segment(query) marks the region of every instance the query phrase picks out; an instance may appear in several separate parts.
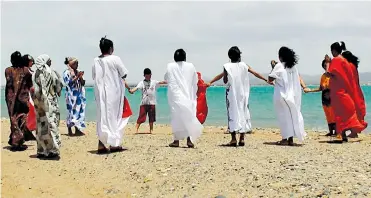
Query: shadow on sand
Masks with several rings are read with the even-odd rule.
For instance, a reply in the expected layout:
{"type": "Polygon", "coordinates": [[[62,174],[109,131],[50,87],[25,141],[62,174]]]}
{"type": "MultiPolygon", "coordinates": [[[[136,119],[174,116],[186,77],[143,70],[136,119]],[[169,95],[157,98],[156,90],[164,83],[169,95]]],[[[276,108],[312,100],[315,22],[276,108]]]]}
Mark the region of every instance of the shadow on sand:
{"type": "Polygon", "coordinates": [[[59,161],[60,160],[60,156],[55,157],[51,158],[38,158],[38,157],[35,153],[34,155],[30,155],[29,157],[35,159],[43,160],[50,161],[59,161]]]}
{"type": "Polygon", "coordinates": [[[285,145],[281,145],[276,143],[278,142],[265,142],[262,144],[267,145],[276,146],[291,147],[301,147],[305,145],[306,144],[300,144],[294,143],[294,145],[293,146],[285,145]]]}
{"type": "Polygon", "coordinates": [[[348,139],[348,142],[344,142],[339,140],[328,140],[326,141],[319,141],[319,143],[335,144],[339,144],[354,143],[359,143],[363,141],[361,140],[357,140],[349,141],[348,139]]]}

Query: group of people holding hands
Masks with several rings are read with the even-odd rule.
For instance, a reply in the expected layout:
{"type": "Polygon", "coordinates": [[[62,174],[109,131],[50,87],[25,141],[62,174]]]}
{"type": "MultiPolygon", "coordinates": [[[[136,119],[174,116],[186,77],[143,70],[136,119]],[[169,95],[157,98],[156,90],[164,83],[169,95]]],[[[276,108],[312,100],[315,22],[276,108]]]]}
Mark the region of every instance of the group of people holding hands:
{"type": "MultiPolygon", "coordinates": [[[[358,68],[359,62],[358,58],[345,48],[344,42],[336,42],[331,45],[332,59],[326,55],[321,65],[325,72],[321,77],[320,86],[316,89],[308,89],[301,78],[297,67],[298,61],[296,53],[288,47],[281,47],[278,52],[278,61],[271,60],[271,71],[267,78],[255,71],[241,59],[241,50],[236,46],[231,47],[228,51],[229,62],[224,64],[221,73],[208,83],[203,82],[194,65],[186,60],[186,52],[182,49],[175,50],[174,61],[168,64],[163,81],[151,80],[152,73],[149,68],[143,69],[144,80],[140,81],[136,87],[130,88],[126,82],[129,73],[119,56],[113,55],[114,49],[113,42],[104,37],[99,43],[101,54],[93,60],[92,75],[96,103],[97,117],[98,153],[118,152],[125,150],[122,146],[123,131],[131,114],[124,116],[125,111],[130,111],[129,103],[125,97],[125,87],[132,94],[138,90],[142,92],[139,115],[136,127],[137,131],[148,115],[151,134],[156,120],[156,90],[159,85],[166,84],[171,117],[171,125],[174,139],[169,147],[179,147],[180,140],[186,139],[188,147],[193,148],[196,140],[201,134],[208,111],[199,116],[200,106],[205,105],[206,95],[200,102],[201,92],[206,92],[206,88],[210,86],[215,82],[222,79],[226,86],[226,103],[228,123],[228,130],[231,135],[231,140],[224,146],[245,146],[245,134],[252,131],[249,103],[250,86],[249,73],[262,80],[274,86],[273,102],[282,137],[276,144],[294,146],[294,137],[301,141],[305,138],[304,122],[301,110],[301,103],[302,91],[307,93],[322,91],[322,103],[329,127],[328,136],[335,135],[339,143],[346,142],[348,137],[355,137],[367,127],[365,120],[366,108],[362,91],[359,82],[358,68]]],[[[73,57],[67,57],[64,62],[67,67],[63,73],[62,78],[51,66],[51,58],[45,54],[38,56],[35,61],[30,55],[22,56],[20,52],[14,52],[11,56],[12,66],[5,69],[6,85],[5,93],[11,127],[9,142],[12,150],[26,150],[25,141],[37,140],[37,154],[39,158],[54,158],[59,157],[61,143],[59,131],[60,113],[58,102],[63,87],[66,87],[65,98],[68,112],[66,122],[69,135],[84,135],[86,105],[84,72],[78,69],[78,59],[73,57]],[[30,132],[36,129],[36,137],[30,132]],[[30,69],[34,65],[35,71],[30,69]],[[36,116],[30,116],[33,112],[36,116]]]]}

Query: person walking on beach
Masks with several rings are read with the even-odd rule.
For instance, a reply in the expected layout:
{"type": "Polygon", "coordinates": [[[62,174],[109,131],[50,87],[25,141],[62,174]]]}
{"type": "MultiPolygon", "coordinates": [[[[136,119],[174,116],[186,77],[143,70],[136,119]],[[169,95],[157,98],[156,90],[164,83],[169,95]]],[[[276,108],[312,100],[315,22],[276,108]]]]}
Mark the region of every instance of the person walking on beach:
{"type": "Polygon", "coordinates": [[[278,53],[280,62],[271,61],[272,70],[269,76],[269,82],[274,83],[274,96],[273,100],[282,137],[281,141],[277,142],[277,145],[286,145],[293,146],[294,144],[293,138],[296,137],[301,141],[303,141],[307,133],[304,130],[304,123],[303,118],[301,112],[301,97],[302,93],[301,86],[302,81],[297,68],[294,66],[298,63],[296,53],[291,49],[287,47],[281,47],[278,53]]]}
{"type": "Polygon", "coordinates": [[[76,128],[75,129],[75,135],[79,136],[86,135],[82,132],[85,128],[85,111],[86,103],[85,90],[84,86],[86,81],[82,78],[84,73],[85,72],[78,70],[78,59],[73,57],[67,57],[64,62],[67,67],[63,74],[63,79],[66,86],[66,90],[65,95],[66,99],[66,103],[68,114],[66,122],[68,129],[68,135],[72,136],[72,127],[76,128]]]}
{"type": "Polygon", "coordinates": [[[124,65],[120,57],[113,55],[114,47],[112,41],[104,37],[100,41],[99,46],[102,54],[94,59],[94,62],[92,70],[92,75],[94,82],[94,90],[97,107],[97,134],[99,139],[98,146],[98,153],[117,152],[125,150],[121,147],[123,136],[123,131],[122,131],[127,123],[122,116],[124,107],[125,85],[125,78],[127,77],[128,71],[124,65]],[[109,151],[106,146],[106,145],[109,145],[109,151]]]}
{"type": "Polygon", "coordinates": [[[195,67],[192,63],[186,62],[186,52],[182,49],[177,49],[174,54],[174,62],[168,64],[165,76],[165,80],[168,84],[168,101],[171,113],[171,124],[174,140],[169,146],[172,147],[179,147],[179,141],[183,139],[187,138],[187,146],[190,148],[194,148],[194,143],[201,134],[202,133],[203,127],[196,116],[197,99],[196,95],[197,91],[197,85],[198,79],[195,67]]]}
{"type": "Polygon", "coordinates": [[[29,111],[28,104],[30,95],[29,92],[32,86],[32,75],[27,67],[23,67],[25,66],[20,52],[17,51],[11,54],[11,60],[12,66],[5,69],[5,77],[6,81],[5,92],[5,98],[7,106],[10,119],[10,134],[8,143],[11,147],[11,150],[20,151],[26,150],[27,146],[23,144],[25,141],[36,140],[32,133],[28,130],[27,125],[27,115],[29,111]]]}
{"type": "Polygon", "coordinates": [[[37,116],[37,128],[36,132],[37,146],[37,158],[59,158],[60,152],[61,141],[58,127],[60,122],[60,112],[58,102],[58,98],[60,97],[63,86],[62,81],[59,74],[51,68],[51,60],[49,56],[45,54],[38,56],[35,62],[36,70],[33,76],[34,91],[31,92],[35,107],[37,116]]]}
{"type": "Polygon", "coordinates": [[[328,72],[328,68],[331,60],[329,56],[327,54],[322,62],[322,67],[325,71],[325,72],[321,77],[320,84],[319,88],[315,89],[311,89],[305,90],[305,93],[322,92],[322,105],[326,118],[328,125],[329,131],[330,132],[325,135],[327,136],[331,136],[336,135],[336,128],[335,117],[332,106],[331,105],[330,90],[329,86],[331,78],[330,72],[329,74],[328,72]]]}
{"type": "Polygon", "coordinates": [[[228,55],[230,62],[223,65],[224,70],[222,74],[217,75],[208,85],[209,86],[218,80],[222,78],[225,84],[227,84],[226,95],[226,102],[228,118],[228,130],[231,135],[231,141],[223,146],[237,146],[237,141],[236,134],[239,133],[240,137],[238,144],[240,146],[245,146],[245,139],[244,141],[245,134],[252,131],[251,121],[249,109],[249,95],[250,93],[249,72],[266,82],[268,82],[268,80],[258,73],[245,63],[241,61],[241,50],[236,46],[229,48],[228,55]]]}
{"type": "Polygon", "coordinates": [[[156,123],[156,93],[158,86],[162,84],[166,84],[166,82],[165,81],[161,81],[153,80],[151,78],[152,74],[150,69],[146,68],[145,70],[144,68],[144,77],[145,79],[139,82],[137,86],[133,89],[132,89],[128,92],[132,94],[134,93],[138,90],[142,90],[142,95],[140,107],[139,116],[137,120],[136,129],[136,131],[138,134],[140,125],[146,121],[146,117],[148,113],[150,131],[150,135],[153,131],[153,125],[155,121],[156,123]]]}
{"type": "Polygon", "coordinates": [[[359,82],[359,78],[357,69],[359,62],[358,57],[354,56],[350,51],[347,51],[344,42],[336,42],[331,45],[331,51],[334,58],[331,61],[328,71],[332,76],[330,84],[330,96],[335,116],[337,139],[336,141],[340,143],[348,141],[346,131],[350,130],[353,137],[367,128],[368,123],[363,120],[366,114],[366,108],[363,94],[359,82]]]}

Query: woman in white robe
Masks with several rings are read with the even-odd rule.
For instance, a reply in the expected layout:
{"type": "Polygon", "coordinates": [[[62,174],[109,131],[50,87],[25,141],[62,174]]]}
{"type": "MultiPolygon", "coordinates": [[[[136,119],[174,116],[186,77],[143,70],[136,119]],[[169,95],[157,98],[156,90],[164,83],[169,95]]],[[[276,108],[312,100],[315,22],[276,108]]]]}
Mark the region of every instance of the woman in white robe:
{"type": "Polygon", "coordinates": [[[95,98],[97,106],[97,134],[99,138],[98,149],[98,153],[108,153],[107,144],[110,147],[109,152],[116,152],[123,151],[122,145],[123,133],[122,131],[127,123],[127,121],[122,118],[124,104],[125,84],[124,79],[126,78],[128,71],[118,56],[112,55],[113,51],[113,42],[103,37],[100,42],[100,47],[102,55],[94,59],[92,74],[93,74],[95,98]]]}
{"type": "Polygon", "coordinates": [[[194,147],[193,143],[202,134],[203,127],[196,117],[197,98],[196,94],[198,88],[197,84],[198,78],[194,64],[186,62],[186,52],[182,49],[177,49],[174,55],[175,62],[167,64],[167,71],[165,75],[165,80],[168,84],[168,101],[171,113],[171,124],[174,138],[174,142],[168,145],[171,147],[179,147],[179,140],[187,138],[187,145],[190,149],[194,147]]]}
{"type": "Polygon", "coordinates": [[[280,63],[272,62],[271,64],[273,68],[269,76],[269,81],[274,83],[274,104],[281,133],[282,139],[281,141],[277,142],[277,144],[281,145],[285,145],[294,146],[293,138],[295,137],[299,139],[297,140],[303,141],[306,135],[304,128],[304,123],[303,118],[301,112],[301,97],[302,93],[301,86],[301,79],[298,71],[295,66],[297,63],[297,57],[294,51],[286,47],[281,47],[279,51],[279,57],[280,63]]]}
{"type": "Polygon", "coordinates": [[[241,61],[241,52],[237,46],[234,46],[229,49],[228,54],[231,62],[224,64],[224,72],[213,79],[208,85],[209,86],[216,81],[222,78],[225,84],[227,84],[226,95],[226,102],[228,118],[228,130],[231,135],[231,141],[223,146],[237,146],[236,132],[240,134],[240,139],[238,143],[239,146],[245,146],[244,135],[252,131],[251,120],[249,109],[249,94],[250,90],[249,77],[249,73],[251,73],[258,78],[268,82],[268,80],[258,73],[245,63],[241,61]]]}

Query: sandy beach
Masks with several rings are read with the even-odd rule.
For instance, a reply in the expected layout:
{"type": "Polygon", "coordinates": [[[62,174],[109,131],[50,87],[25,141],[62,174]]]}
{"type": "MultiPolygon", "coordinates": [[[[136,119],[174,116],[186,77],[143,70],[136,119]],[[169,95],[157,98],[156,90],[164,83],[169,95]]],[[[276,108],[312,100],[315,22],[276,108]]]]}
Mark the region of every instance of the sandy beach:
{"type": "MultiPolygon", "coordinates": [[[[226,127],[206,127],[202,136],[198,141],[195,149],[166,147],[172,140],[170,127],[166,125],[157,125],[153,135],[135,134],[133,124],[126,128],[124,146],[129,149],[121,153],[102,155],[96,155],[97,141],[95,130],[95,123],[88,123],[87,135],[83,137],[69,137],[63,120],[60,127],[62,138],[61,159],[57,161],[48,161],[35,158],[36,150],[36,142],[27,142],[28,150],[21,152],[12,152],[7,149],[7,144],[9,132],[9,121],[3,119],[1,123],[1,141],[2,145],[1,160],[2,198],[21,197],[139,197],[214,197],[220,195],[230,197],[371,197],[371,135],[361,134],[359,138],[343,145],[326,143],[329,138],[323,137],[324,133],[310,132],[303,146],[292,147],[269,145],[281,139],[278,130],[270,129],[256,129],[253,134],[247,135],[246,147],[230,148],[218,146],[229,141],[229,135],[224,134],[226,127]]],[[[143,130],[148,130],[146,125],[143,130]]],[[[186,146],[183,140],[182,146],[186,146]]]]}

